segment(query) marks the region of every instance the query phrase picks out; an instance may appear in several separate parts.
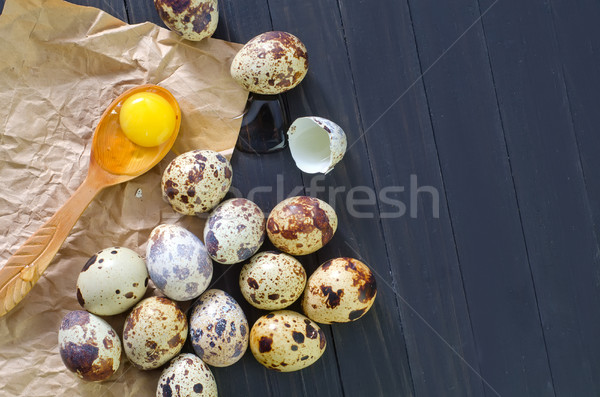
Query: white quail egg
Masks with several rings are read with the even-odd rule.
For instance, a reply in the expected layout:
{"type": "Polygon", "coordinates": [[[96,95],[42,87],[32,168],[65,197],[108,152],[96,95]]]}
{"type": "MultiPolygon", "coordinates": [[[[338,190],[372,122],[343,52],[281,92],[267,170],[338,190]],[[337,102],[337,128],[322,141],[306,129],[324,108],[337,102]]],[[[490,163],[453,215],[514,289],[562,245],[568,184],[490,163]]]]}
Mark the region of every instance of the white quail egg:
{"type": "Polygon", "coordinates": [[[81,306],[90,312],[99,315],[115,315],[126,311],[142,299],[146,291],[148,282],[148,273],[143,258],[130,249],[122,247],[109,247],[98,252],[89,259],[82,269],[77,281],[77,298],[81,306]]]}
{"type": "Polygon", "coordinates": [[[194,41],[199,41],[207,37],[211,37],[217,27],[218,21],[218,0],[190,0],[186,1],[164,0],[154,0],[154,4],[161,18],[167,27],[179,34],[186,39],[194,41]]]}
{"type": "Polygon", "coordinates": [[[158,397],[185,397],[189,396],[210,397],[218,397],[217,386],[214,376],[208,366],[199,358],[193,354],[186,353],[178,356],[172,360],[170,364],[162,373],[159,379],[156,395],[158,397]]]}
{"type": "Polygon", "coordinates": [[[306,283],[306,273],[301,263],[290,255],[273,251],[267,251],[254,255],[249,262],[242,267],[239,278],[240,289],[245,299],[251,304],[259,309],[270,310],[282,309],[289,306],[301,296],[306,283]]]}
{"type": "Polygon", "coordinates": [[[243,198],[236,198],[225,201],[214,209],[205,225],[204,232],[204,239],[209,255],[216,261],[223,264],[234,264],[244,261],[256,253],[264,241],[266,234],[265,227],[266,221],[263,213],[259,207],[251,201],[243,198]]]}

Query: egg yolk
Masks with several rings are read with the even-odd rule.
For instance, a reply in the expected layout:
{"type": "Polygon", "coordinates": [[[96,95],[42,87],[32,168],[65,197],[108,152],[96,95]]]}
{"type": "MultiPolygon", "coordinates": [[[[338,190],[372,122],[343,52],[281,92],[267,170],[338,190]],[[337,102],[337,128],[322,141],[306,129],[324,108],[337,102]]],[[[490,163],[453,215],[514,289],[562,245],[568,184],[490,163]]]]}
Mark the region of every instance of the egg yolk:
{"type": "Polygon", "coordinates": [[[150,147],[157,146],[167,141],[174,131],[176,123],[176,117],[174,109],[166,99],[156,93],[146,92],[141,92],[131,96],[122,104],[119,116],[120,127],[128,139],[141,146],[146,147],[150,147]]]}

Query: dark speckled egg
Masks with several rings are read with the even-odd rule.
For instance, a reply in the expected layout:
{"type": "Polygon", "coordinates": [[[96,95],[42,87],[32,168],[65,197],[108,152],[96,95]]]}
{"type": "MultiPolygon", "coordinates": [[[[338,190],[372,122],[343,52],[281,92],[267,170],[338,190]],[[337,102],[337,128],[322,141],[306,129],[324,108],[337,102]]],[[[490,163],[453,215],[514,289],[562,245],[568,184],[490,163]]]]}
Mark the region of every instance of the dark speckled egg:
{"type": "Polygon", "coordinates": [[[226,195],[231,185],[232,179],[232,169],[228,160],[220,154],[211,150],[194,150],[180,155],[171,161],[162,175],[161,185],[163,196],[175,211],[187,215],[194,215],[207,212],[217,205],[226,195]]]}
{"type": "Polygon", "coordinates": [[[179,34],[186,39],[194,41],[199,41],[205,38],[212,36],[217,27],[219,14],[218,13],[218,0],[188,0],[184,1],[178,0],[153,0],[159,15],[167,27],[173,31],[179,34]]]}
{"type": "Polygon", "coordinates": [[[216,381],[209,367],[198,357],[189,353],[178,355],[162,373],[159,379],[156,395],[158,397],[197,396],[210,397],[218,397],[216,381]]]}
{"type": "Polygon", "coordinates": [[[234,298],[224,291],[216,289],[210,289],[200,296],[193,306],[190,317],[190,338],[195,352],[203,361],[212,366],[221,367],[232,365],[242,358],[248,346],[249,329],[247,320],[243,311],[234,298]]]}
{"type": "Polygon", "coordinates": [[[205,225],[204,232],[204,239],[209,255],[216,261],[223,264],[233,264],[241,262],[249,258],[256,253],[264,241],[266,234],[265,227],[266,221],[262,210],[252,201],[242,198],[236,198],[225,201],[214,209],[205,225]]]}

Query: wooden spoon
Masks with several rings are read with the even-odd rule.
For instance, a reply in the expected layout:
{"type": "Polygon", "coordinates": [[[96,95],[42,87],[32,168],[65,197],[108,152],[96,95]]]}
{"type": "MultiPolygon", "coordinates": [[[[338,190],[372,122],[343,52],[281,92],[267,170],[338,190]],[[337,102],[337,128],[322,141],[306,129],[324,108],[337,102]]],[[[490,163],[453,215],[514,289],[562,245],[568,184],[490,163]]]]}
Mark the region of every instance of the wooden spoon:
{"type": "Polygon", "coordinates": [[[4,315],[18,304],[33,287],[50,263],[80,216],[94,198],[103,188],[130,180],[145,173],[158,163],[170,150],[177,136],[181,120],[181,113],[177,102],[169,91],[156,85],[142,85],[126,91],[112,102],[103,114],[93,136],[89,170],[87,176],[82,184],[59,210],[19,248],[0,271],[0,316],[4,315]],[[144,147],[136,145],[125,136],[119,125],[119,111],[122,104],[129,96],[140,92],[152,92],[162,96],[172,105],[176,115],[176,123],[175,130],[167,142],[155,147],[144,147]]]}

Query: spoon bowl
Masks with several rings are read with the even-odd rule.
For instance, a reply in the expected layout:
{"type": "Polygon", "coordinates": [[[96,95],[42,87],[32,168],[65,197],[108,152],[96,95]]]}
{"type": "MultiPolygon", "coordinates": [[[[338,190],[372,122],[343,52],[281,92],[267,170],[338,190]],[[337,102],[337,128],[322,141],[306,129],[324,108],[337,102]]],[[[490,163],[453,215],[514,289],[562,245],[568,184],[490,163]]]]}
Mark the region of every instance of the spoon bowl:
{"type": "Polygon", "coordinates": [[[94,132],[88,173],[84,181],[63,206],[15,252],[0,270],[0,316],[4,315],[14,308],[26,295],[39,279],[58,251],[74,225],[92,200],[103,188],[130,180],[150,170],[168,153],[177,137],[181,120],[181,112],[177,102],[170,92],[164,88],[154,85],[141,85],[128,90],[115,99],[104,112],[94,132]],[[176,116],[176,124],[173,132],[167,141],[157,147],[142,147],[129,140],[122,131],[119,122],[119,111],[124,101],[130,96],[140,92],[152,92],[162,96],[171,104],[176,116]]]}

